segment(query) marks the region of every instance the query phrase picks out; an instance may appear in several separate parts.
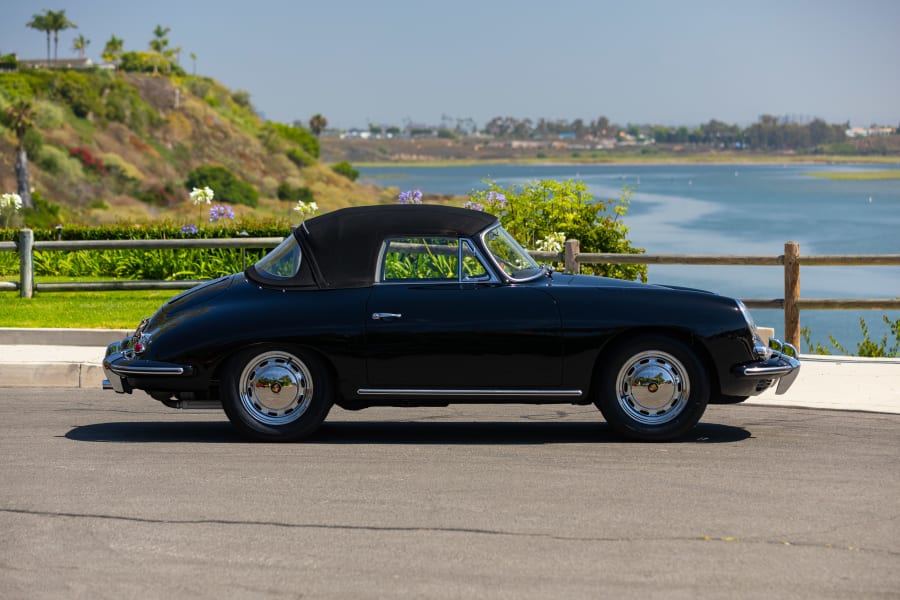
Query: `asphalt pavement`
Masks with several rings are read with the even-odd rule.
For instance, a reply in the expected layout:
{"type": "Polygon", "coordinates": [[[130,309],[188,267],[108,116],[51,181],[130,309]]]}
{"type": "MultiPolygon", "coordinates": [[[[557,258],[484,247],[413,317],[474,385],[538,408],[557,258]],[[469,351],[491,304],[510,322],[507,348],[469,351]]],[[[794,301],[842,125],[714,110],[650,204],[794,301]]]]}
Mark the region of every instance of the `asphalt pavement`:
{"type": "Polygon", "coordinates": [[[0,392],[0,594],[4,600],[43,598],[353,598],[620,599],[742,598],[896,598],[900,585],[900,469],[900,415],[742,405],[710,407],[701,423],[679,441],[653,444],[628,443],[617,437],[591,406],[458,405],[444,408],[335,410],[309,441],[295,444],[247,444],[219,411],[174,411],[141,394],[121,395],[90,388],[2,388],[0,392]]]}
{"type": "MultiPolygon", "coordinates": [[[[100,388],[104,376],[101,365],[106,345],[131,333],[125,330],[41,329],[0,328],[0,387],[27,387],[100,388]]],[[[746,402],[752,404],[806,408],[876,412],[900,414],[900,359],[872,359],[853,357],[828,357],[816,355],[801,355],[801,373],[789,391],[777,397],[773,388],[746,402]]]]}

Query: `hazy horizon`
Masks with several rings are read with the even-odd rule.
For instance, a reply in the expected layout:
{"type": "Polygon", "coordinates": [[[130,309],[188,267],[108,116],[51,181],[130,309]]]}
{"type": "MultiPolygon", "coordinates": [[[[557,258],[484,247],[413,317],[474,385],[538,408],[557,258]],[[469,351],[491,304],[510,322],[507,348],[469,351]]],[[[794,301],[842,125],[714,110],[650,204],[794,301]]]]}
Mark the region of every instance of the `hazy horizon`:
{"type": "Polygon", "coordinates": [[[59,33],[59,58],[78,56],[71,43],[80,33],[91,41],[85,54],[97,63],[110,35],[124,39],[125,50],[146,50],[156,25],[172,28],[168,36],[172,47],[181,47],[180,64],[190,74],[194,69],[191,53],[197,54],[196,73],[217,79],[230,88],[248,90],[254,107],[270,119],[288,123],[322,113],[332,127],[365,127],[369,124],[440,123],[443,116],[473,120],[481,127],[494,116],[592,121],[603,115],[616,124],[696,125],[714,119],[746,127],[764,113],[855,125],[900,125],[900,81],[896,57],[900,56],[900,3],[889,0],[752,2],[638,0],[627,4],[581,0],[563,0],[549,5],[533,0],[506,2],[459,0],[451,6],[408,0],[333,3],[262,0],[251,3],[234,0],[182,2],[159,0],[150,4],[125,0],[21,0],[6,5],[0,31],[0,53],[16,52],[20,58],[46,58],[46,35],[25,26],[34,14],[62,9],[79,27],[59,33]]]}

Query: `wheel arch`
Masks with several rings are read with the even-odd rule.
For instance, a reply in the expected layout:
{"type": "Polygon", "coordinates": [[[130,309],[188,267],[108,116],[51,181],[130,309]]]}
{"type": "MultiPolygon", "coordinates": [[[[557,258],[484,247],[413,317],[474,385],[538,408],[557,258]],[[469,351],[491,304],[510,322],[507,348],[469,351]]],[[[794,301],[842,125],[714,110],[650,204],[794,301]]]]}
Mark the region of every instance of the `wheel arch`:
{"type": "Polygon", "coordinates": [[[698,336],[691,331],[683,328],[673,327],[633,327],[621,331],[606,341],[595,358],[591,374],[590,388],[590,399],[594,401],[599,395],[601,382],[600,378],[601,368],[605,360],[623,344],[632,339],[645,336],[662,336],[671,338],[684,344],[694,352],[705,371],[709,382],[710,396],[712,397],[720,394],[721,387],[714,361],[707,347],[698,336]]]}

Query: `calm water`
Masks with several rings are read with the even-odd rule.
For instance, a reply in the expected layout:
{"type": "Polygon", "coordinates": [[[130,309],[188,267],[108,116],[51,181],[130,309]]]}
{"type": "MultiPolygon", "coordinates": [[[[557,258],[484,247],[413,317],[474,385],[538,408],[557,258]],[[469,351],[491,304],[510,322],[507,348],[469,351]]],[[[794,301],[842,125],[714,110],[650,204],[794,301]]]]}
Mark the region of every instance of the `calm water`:
{"type": "MultiPolygon", "coordinates": [[[[626,184],[635,190],[625,221],[630,228],[629,239],[650,253],[733,254],[781,255],[785,241],[799,241],[801,254],[900,254],[900,180],[865,181],[836,181],[808,176],[812,171],[863,170],[875,168],[859,166],[739,166],[713,165],[635,166],[600,165],[554,166],[480,165],[463,167],[395,167],[361,168],[362,180],[382,186],[421,190],[426,193],[463,194],[485,187],[485,179],[507,186],[542,179],[576,179],[584,181],[596,198],[617,198],[626,184]]],[[[783,296],[783,270],[777,267],[650,266],[649,281],[694,286],[740,297],[774,298],[783,296]]],[[[801,273],[801,296],[812,298],[892,298],[900,296],[900,267],[805,267],[801,273]]],[[[831,334],[852,352],[860,338],[859,317],[865,318],[874,337],[889,332],[880,317],[900,318],[900,311],[802,311],[800,324],[811,327],[814,341],[826,342],[831,334]]],[[[758,323],[775,327],[779,335],[783,333],[783,317],[779,311],[754,310],[758,323]]]]}

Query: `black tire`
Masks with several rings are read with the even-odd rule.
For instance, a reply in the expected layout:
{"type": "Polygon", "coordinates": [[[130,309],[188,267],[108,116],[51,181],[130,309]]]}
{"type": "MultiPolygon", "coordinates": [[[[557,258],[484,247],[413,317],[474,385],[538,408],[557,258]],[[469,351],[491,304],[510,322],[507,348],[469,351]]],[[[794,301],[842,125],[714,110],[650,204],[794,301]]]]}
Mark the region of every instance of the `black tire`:
{"type": "Polygon", "coordinates": [[[226,415],[241,434],[255,441],[274,442],[288,442],[301,440],[314,432],[326,417],[333,403],[333,391],[331,377],[320,359],[311,353],[282,346],[261,346],[242,351],[230,358],[223,368],[221,380],[221,398],[226,415]]]}
{"type": "Polygon", "coordinates": [[[694,427],[704,413],[709,399],[710,389],[707,373],[694,351],[678,340],[663,335],[646,335],[619,343],[601,359],[595,403],[613,429],[627,438],[638,441],[665,441],[680,437],[694,427]]]}

